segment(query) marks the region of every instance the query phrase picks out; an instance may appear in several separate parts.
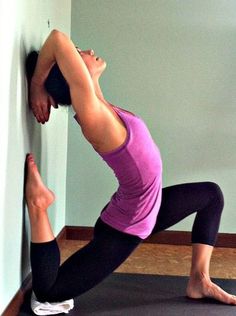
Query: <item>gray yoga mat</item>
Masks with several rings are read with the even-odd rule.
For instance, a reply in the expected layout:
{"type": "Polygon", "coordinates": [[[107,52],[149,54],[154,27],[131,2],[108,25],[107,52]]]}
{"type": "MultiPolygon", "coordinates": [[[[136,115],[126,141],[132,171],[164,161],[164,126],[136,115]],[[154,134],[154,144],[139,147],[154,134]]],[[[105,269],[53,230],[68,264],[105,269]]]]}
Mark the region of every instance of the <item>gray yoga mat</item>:
{"type": "MultiPolygon", "coordinates": [[[[188,299],[185,295],[185,291],[188,277],[172,276],[144,275],[145,274],[130,274],[114,273],[93,289],[75,299],[75,308],[68,314],[72,316],[98,315],[115,316],[191,316],[207,315],[208,316],[236,316],[236,306],[225,305],[209,299],[197,300],[188,299]]],[[[217,279],[213,279],[217,284],[232,294],[236,294],[236,280],[217,279]]],[[[24,303],[20,316],[33,315],[29,308],[29,302],[24,303]]]]}

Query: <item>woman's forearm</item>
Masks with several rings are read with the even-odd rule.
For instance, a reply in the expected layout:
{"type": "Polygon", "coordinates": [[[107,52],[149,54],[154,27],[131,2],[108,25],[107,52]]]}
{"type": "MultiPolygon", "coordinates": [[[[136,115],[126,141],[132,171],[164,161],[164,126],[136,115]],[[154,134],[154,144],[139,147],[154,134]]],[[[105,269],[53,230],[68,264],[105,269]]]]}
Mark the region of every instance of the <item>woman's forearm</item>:
{"type": "Polygon", "coordinates": [[[55,38],[55,34],[57,31],[53,30],[50,34],[44,43],[40,51],[37,62],[36,66],[32,79],[33,82],[39,85],[43,85],[51,69],[55,63],[56,62],[54,50],[55,45],[54,44],[55,38]]]}
{"type": "Polygon", "coordinates": [[[94,107],[99,103],[95,91],[92,79],[87,67],[74,44],[67,35],[59,31],[55,30],[50,33],[50,34],[44,43],[40,51],[34,74],[31,81],[30,92],[30,104],[34,114],[39,122],[43,123],[47,121],[49,117],[49,112],[51,101],[52,103],[51,97],[47,92],[44,86],[46,80],[53,65],[57,63],[63,76],[69,85],[72,102],[77,112],[81,112],[83,108],[91,107],[91,103],[94,107]]]}
{"type": "Polygon", "coordinates": [[[36,84],[43,85],[53,65],[57,63],[64,77],[68,83],[70,87],[75,85],[79,87],[84,91],[88,90],[93,91],[93,85],[88,70],[79,54],[77,49],[73,43],[67,35],[57,30],[53,30],[48,37],[41,49],[34,74],[32,79],[36,84]]]}
{"type": "Polygon", "coordinates": [[[46,40],[41,49],[38,58],[34,73],[30,84],[29,103],[32,110],[38,122],[43,124],[48,121],[50,113],[50,109],[51,105],[56,107],[57,105],[51,96],[47,92],[44,86],[44,84],[52,67],[56,63],[55,53],[55,49],[54,45],[56,36],[55,35],[56,31],[52,31],[46,40]]]}

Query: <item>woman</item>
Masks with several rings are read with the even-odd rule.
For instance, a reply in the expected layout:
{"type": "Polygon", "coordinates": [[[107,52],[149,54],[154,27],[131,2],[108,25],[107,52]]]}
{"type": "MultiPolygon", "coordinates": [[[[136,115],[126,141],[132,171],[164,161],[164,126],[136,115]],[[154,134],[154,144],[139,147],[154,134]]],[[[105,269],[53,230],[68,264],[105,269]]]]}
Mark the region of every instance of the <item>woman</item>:
{"type": "Polygon", "coordinates": [[[59,267],[60,258],[58,247],[48,219],[47,209],[54,200],[54,194],[43,184],[32,154],[28,155],[27,162],[28,168],[26,188],[26,195],[31,227],[31,259],[33,283],[33,289],[39,301],[61,301],[80,295],[100,282],[120,265],[140,243],[146,237],[172,226],[197,210],[192,232],[192,263],[187,290],[187,297],[194,298],[210,297],[227,304],[236,304],[236,297],[227,293],[210,281],[209,272],[210,259],[216,240],[223,204],[223,196],[219,187],[211,182],[183,184],[162,189],[161,183],[162,166],[159,152],[142,120],[131,113],[112,105],[104,99],[98,80],[106,67],[105,61],[97,57],[93,50],[83,51],[77,48],[65,34],[55,30],[48,37],[41,50],[30,83],[30,104],[37,121],[43,124],[49,120],[51,104],[56,107],[61,101],[57,97],[57,92],[48,81],[57,64],[66,82],[68,90],[67,104],[71,103],[76,114],[75,117],[80,126],[85,137],[103,159],[114,171],[119,183],[119,188],[104,208],[95,226],[93,240],[87,245],[69,258],[59,267]]]}

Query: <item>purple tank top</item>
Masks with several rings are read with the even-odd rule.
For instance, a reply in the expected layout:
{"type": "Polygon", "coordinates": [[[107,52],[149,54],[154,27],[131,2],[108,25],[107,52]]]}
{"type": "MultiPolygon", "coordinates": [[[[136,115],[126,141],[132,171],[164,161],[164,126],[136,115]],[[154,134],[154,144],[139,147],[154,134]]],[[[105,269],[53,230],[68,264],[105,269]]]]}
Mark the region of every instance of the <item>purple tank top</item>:
{"type": "Polygon", "coordinates": [[[125,124],[127,131],[127,137],[125,143],[115,150],[108,153],[98,153],[103,159],[113,170],[118,181],[119,185],[118,189],[113,195],[110,201],[101,214],[101,219],[110,226],[120,231],[130,234],[138,236],[142,239],[148,238],[156,222],[157,215],[161,204],[162,182],[162,163],[160,153],[143,121],[138,117],[130,113],[117,108],[113,108],[125,124]]]}

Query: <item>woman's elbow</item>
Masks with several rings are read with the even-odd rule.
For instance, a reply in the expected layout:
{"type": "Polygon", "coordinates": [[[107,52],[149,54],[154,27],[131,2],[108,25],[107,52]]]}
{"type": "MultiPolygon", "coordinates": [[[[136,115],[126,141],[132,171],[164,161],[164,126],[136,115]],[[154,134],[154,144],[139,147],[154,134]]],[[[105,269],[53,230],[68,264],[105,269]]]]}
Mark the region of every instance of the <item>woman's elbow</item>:
{"type": "Polygon", "coordinates": [[[50,34],[50,36],[57,36],[62,33],[62,32],[57,29],[53,29],[50,34]]]}
{"type": "Polygon", "coordinates": [[[58,42],[63,40],[68,39],[68,36],[64,33],[56,29],[53,29],[50,34],[49,36],[55,41],[58,42]]]}

